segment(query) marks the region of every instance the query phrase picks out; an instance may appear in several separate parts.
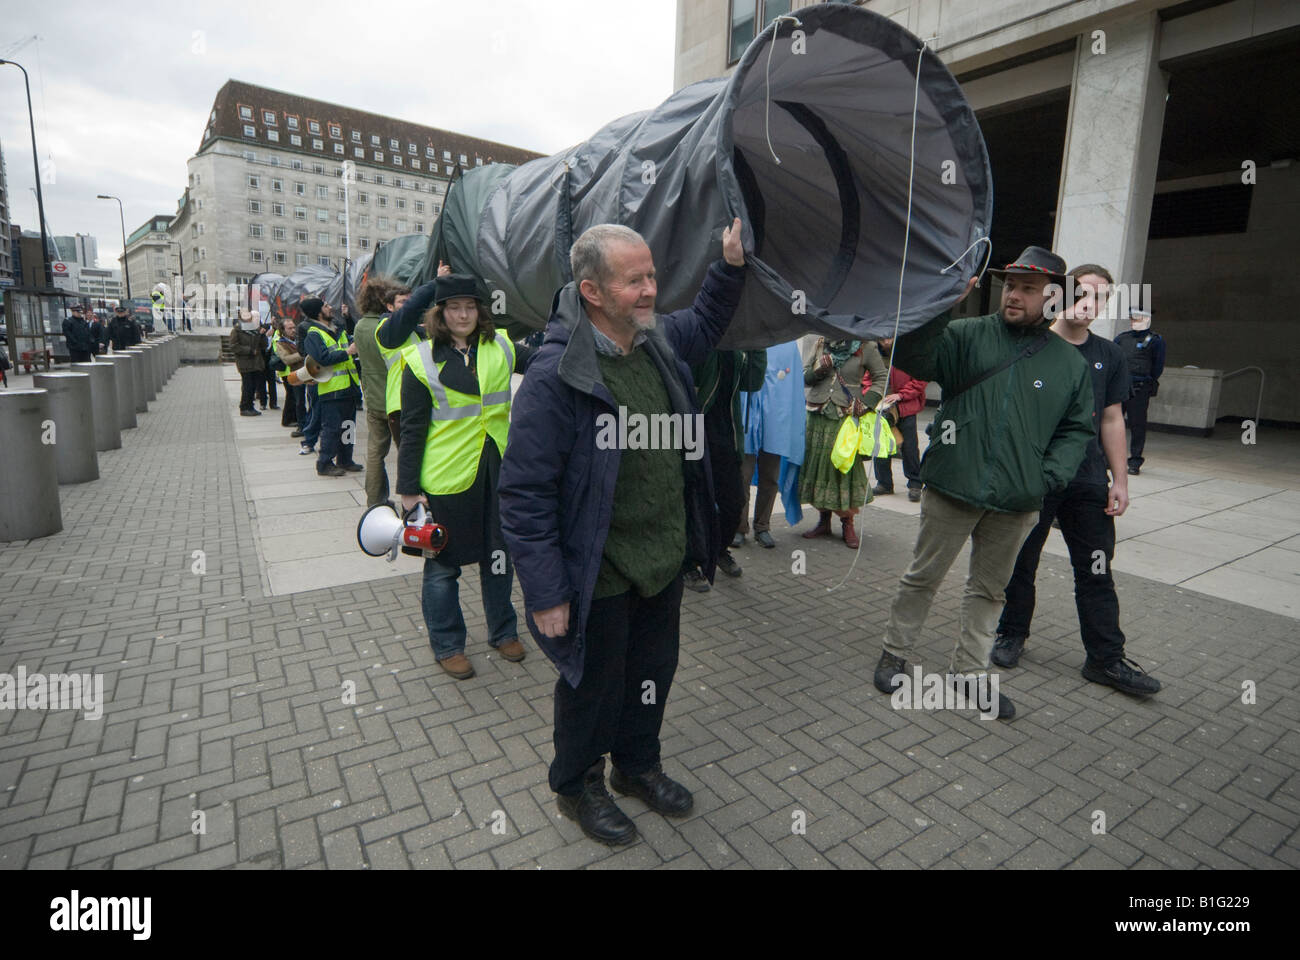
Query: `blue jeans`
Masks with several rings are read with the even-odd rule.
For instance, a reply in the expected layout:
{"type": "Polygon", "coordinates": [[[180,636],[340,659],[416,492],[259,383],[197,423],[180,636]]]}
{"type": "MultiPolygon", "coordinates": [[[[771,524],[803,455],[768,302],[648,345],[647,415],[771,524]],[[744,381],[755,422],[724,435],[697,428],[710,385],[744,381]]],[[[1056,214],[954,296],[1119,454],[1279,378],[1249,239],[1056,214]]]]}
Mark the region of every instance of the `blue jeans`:
{"type": "Polygon", "coordinates": [[[320,409],[319,420],[320,439],[317,465],[318,469],[323,469],[337,458],[337,465],[341,467],[353,463],[353,442],[343,442],[342,435],[345,423],[349,425],[351,432],[355,432],[356,409],[353,400],[325,400],[318,403],[320,409]]]}
{"type": "Polygon", "coordinates": [[[300,414],[300,421],[303,425],[302,429],[303,435],[302,440],[308,447],[315,447],[320,433],[320,403],[318,399],[317,386],[309,383],[306,387],[307,408],[308,412],[304,419],[300,414]]]}
{"type": "MultiPolygon", "coordinates": [[[[425,560],[422,591],[422,607],[430,640],[436,659],[441,661],[465,650],[467,631],[459,600],[459,580],[461,568],[447,566],[430,557],[425,560]]],[[[480,586],[491,646],[495,648],[517,636],[517,616],[512,604],[513,567],[509,558],[504,557],[504,573],[492,573],[493,559],[479,562],[480,586]]]]}

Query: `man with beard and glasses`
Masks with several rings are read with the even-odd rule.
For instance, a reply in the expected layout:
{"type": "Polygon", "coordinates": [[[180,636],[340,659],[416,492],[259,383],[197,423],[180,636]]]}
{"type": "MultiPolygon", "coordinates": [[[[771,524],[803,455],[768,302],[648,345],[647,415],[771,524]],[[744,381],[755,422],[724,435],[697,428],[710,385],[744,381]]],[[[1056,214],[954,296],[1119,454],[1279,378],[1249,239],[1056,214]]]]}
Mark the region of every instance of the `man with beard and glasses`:
{"type": "MultiPolygon", "coordinates": [[[[1052,284],[1059,299],[1065,283],[1065,261],[1044,248],[1030,246],[1000,273],[1004,278],[999,312],[985,316],[953,320],[949,312],[897,340],[893,362],[916,378],[938,382],[944,391],[922,466],[921,522],[911,565],[901,578],[874,678],[875,687],[888,695],[901,683],[937,589],[961,549],[970,541],[971,554],[960,614],[960,631],[949,668],[967,703],[987,699],[975,692],[985,689],[996,623],[1017,554],[1039,515],[1045,495],[1065,489],[1096,435],[1089,370],[1078,350],[1052,332],[1043,312],[1052,284]]],[[[1010,700],[999,692],[996,708],[999,719],[1010,719],[1016,712],[1010,700]]]]}
{"type": "Polygon", "coordinates": [[[692,307],[667,315],[655,316],[656,278],[652,252],[637,232],[615,224],[594,225],[575,241],[570,254],[573,280],[558,292],[543,343],[514,402],[509,446],[502,460],[499,491],[502,531],[519,577],[532,635],[560,672],[554,694],[554,758],[548,777],[561,811],[598,842],[621,845],[635,840],[638,830],[605,790],[604,755],[612,757],[611,786],[667,816],[684,816],[694,805],[691,792],[662,772],[659,732],[678,660],[683,559],[700,566],[710,580],[722,546],[702,422],[690,365],[703,363],[724,334],[742,294],[746,270],[738,218],[722,235],[723,260],[713,262],[692,307]],[[612,443],[610,423],[654,422],[679,424],[678,443],[635,443],[632,430],[612,443]]]}

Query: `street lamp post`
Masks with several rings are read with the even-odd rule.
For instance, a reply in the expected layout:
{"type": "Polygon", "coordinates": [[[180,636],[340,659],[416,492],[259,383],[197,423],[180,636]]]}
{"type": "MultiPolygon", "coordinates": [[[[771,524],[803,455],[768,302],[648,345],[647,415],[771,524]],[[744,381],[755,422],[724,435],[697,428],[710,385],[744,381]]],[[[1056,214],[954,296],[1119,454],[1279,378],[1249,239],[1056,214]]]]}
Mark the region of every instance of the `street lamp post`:
{"type": "Polygon", "coordinates": [[[23,73],[26,90],[36,182],[35,186],[38,208],[38,217],[40,221],[42,257],[45,283],[46,288],[53,288],[52,270],[48,255],[48,238],[46,233],[40,170],[35,135],[34,119],[31,102],[29,78],[26,69],[14,61],[0,59],[0,65],[10,64],[19,68],[23,73]]]}
{"type": "Polygon", "coordinates": [[[176,241],[171,241],[171,244],[177,246],[178,252],[180,288],[180,323],[183,331],[185,328],[185,308],[184,285],[183,248],[182,243],[176,241]]]}
{"type": "Polygon", "coordinates": [[[129,266],[127,260],[126,241],[126,237],[124,225],[124,214],[121,200],[116,196],[98,194],[97,199],[105,199],[116,200],[119,205],[119,212],[123,244],[123,256],[122,258],[124,278],[126,290],[126,299],[130,300],[131,296],[129,272],[129,266]]]}

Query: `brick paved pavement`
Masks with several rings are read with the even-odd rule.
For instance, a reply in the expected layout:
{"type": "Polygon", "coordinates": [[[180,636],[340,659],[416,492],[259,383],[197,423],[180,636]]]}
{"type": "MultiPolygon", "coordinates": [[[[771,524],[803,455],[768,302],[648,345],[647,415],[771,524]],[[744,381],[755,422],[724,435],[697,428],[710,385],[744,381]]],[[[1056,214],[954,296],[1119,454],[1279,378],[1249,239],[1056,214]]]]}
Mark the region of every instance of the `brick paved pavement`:
{"type": "MultiPolygon", "coordinates": [[[[100,454],[101,480],[61,489],[66,531],[52,538],[0,547],[0,671],[102,672],[108,703],[100,721],[65,711],[0,712],[0,867],[524,867],[1300,867],[1296,621],[1126,574],[1117,576],[1132,656],[1166,682],[1162,695],[1146,704],[1083,681],[1067,563],[1044,556],[1034,643],[1004,685],[1022,712],[1013,724],[983,721],[968,712],[898,713],[869,684],[884,617],[916,532],[912,517],[868,507],[862,558],[848,586],[827,594],[853,556],[837,541],[804,542],[777,528],[779,550],[741,549],[746,575],[684,603],[682,657],[663,732],[666,766],[696,793],[696,810],[686,821],[669,822],[626,799],[644,840],[618,852],[587,842],[575,825],[558,817],[546,783],[554,670],[535,650],[519,665],[488,657],[473,576],[465,581],[476,680],[457,683],[436,670],[423,630],[414,575],[268,599],[263,594],[219,368],[182,368],[119,450],[100,454]],[[790,574],[790,550],[807,547],[807,575],[790,574]],[[1241,704],[1242,681],[1257,683],[1257,703],[1241,704]],[[194,550],[206,551],[206,574],[191,573],[194,550]],[[195,810],[206,815],[206,833],[191,833],[195,810]],[[356,684],[356,705],[341,700],[345,681],[356,684]],[[1097,810],[1106,813],[1106,834],[1091,832],[1097,810]]],[[[928,670],[945,668],[957,615],[959,576],[946,581],[928,625],[921,661],[928,670]]]]}

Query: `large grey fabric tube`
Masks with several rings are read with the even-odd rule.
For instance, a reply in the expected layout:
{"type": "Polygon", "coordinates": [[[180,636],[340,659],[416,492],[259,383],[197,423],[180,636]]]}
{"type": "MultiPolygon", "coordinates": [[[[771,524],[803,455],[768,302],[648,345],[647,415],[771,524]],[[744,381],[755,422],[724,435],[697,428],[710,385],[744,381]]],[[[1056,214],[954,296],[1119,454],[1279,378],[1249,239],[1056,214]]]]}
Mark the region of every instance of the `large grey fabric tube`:
{"type": "MultiPolygon", "coordinates": [[[[124,425],[119,405],[119,381],[124,375],[112,362],[104,362],[110,357],[100,357],[98,362],[76,363],[69,366],[70,372],[83,373],[90,376],[91,401],[94,413],[95,450],[100,451],[121,448],[120,432],[124,425]]],[[[134,408],[132,395],[130,407],[130,425],[134,426],[134,408]]]]}
{"type": "Polygon", "coordinates": [[[50,416],[54,425],[52,437],[56,463],[58,483],[63,484],[83,483],[99,478],[96,449],[95,414],[93,409],[91,375],[80,372],[50,372],[33,375],[34,388],[47,390],[50,416]]]}
{"type": "Polygon", "coordinates": [[[44,442],[47,421],[51,419],[48,392],[42,389],[0,390],[0,489],[6,492],[0,498],[0,542],[34,539],[55,534],[62,530],[56,459],[54,445],[44,442]]]}

